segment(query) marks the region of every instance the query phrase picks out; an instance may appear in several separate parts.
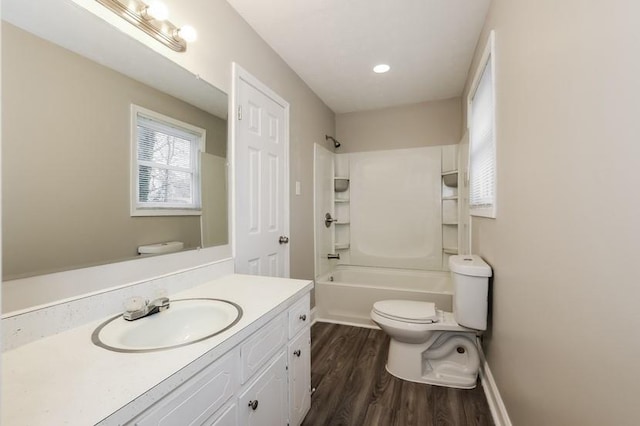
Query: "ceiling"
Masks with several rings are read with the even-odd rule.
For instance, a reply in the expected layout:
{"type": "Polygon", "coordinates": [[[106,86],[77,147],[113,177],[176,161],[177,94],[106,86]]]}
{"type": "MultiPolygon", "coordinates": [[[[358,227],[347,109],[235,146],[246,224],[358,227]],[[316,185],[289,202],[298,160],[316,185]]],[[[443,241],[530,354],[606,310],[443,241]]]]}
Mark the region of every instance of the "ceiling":
{"type": "Polygon", "coordinates": [[[477,41],[491,0],[272,0],[266,1],[244,0],[226,0],[335,113],[374,109],[454,97],[461,95],[477,41]],[[373,66],[380,63],[388,63],[392,70],[385,74],[377,74],[372,71],[373,66]]]}

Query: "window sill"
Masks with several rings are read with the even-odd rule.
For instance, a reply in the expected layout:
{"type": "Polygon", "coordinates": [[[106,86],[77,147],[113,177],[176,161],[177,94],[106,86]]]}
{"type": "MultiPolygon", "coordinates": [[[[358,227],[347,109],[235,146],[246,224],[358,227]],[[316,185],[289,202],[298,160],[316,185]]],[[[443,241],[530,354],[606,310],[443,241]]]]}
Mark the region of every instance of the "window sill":
{"type": "Polygon", "coordinates": [[[180,209],[165,209],[149,208],[147,209],[134,209],[130,212],[132,217],[139,217],[162,216],[202,216],[202,210],[180,209]]]}
{"type": "Polygon", "coordinates": [[[475,208],[471,208],[469,212],[470,216],[481,217],[489,218],[494,219],[496,218],[496,212],[495,205],[491,207],[475,208]]]}

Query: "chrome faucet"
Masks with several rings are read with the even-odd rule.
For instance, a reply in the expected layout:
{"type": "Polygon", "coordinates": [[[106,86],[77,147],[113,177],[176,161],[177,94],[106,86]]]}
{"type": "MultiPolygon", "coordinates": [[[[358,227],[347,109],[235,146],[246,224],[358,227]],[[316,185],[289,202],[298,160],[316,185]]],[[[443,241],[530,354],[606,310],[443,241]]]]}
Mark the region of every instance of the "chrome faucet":
{"type": "Polygon", "coordinates": [[[170,301],[168,297],[160,297],[150,302],[147,300],[144,305],[144,306],[138,309],[128,310],[123,313],[123,318],[128,321],[136,320],[166,310],[170,307],[170,301]]]}

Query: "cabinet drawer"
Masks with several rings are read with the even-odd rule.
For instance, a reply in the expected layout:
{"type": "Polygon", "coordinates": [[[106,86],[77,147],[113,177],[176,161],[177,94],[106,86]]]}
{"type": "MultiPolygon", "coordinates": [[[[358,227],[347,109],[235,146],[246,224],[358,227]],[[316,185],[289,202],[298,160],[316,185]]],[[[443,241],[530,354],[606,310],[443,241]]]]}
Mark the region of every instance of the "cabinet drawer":
{"type": "Polygon", "coordinates": [[[147,412],[142,415],[134,424],[141,426],[199,425],[217,410],[235,393],[239,386],[238,370],[239,356],[237,349],[227,354],[197,374],[157,403],[147,412]]]}
{"type": "Polygon", "coordinates": [[[289,309],[288,313],[289,323],[289,339],[293,338],[300,330],[310,323],[311,320],[310,315],[310,294],[307,293],[289,309]]]}
{"type": "Polygon", "coordinates": [[[264,365],[287,342],[287,313],[285,311],[250,337],[241,345],[242,379],[243,384],[264,365]]]}

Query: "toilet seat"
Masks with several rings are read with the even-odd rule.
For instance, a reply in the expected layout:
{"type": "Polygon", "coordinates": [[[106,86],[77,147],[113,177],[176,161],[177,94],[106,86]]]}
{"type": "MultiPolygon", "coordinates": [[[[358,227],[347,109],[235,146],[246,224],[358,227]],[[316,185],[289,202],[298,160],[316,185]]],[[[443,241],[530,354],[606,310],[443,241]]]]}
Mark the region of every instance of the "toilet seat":
{"type": "Polygon", "coordinates": [[[405,322],[420,324],[430,324],[438,322],[438,316],[435,308],[435,304],[430,302],[413,301],[405,300],[384,300],[373,303],[373,311],[379,315],[390,319],[405,322]]]}

